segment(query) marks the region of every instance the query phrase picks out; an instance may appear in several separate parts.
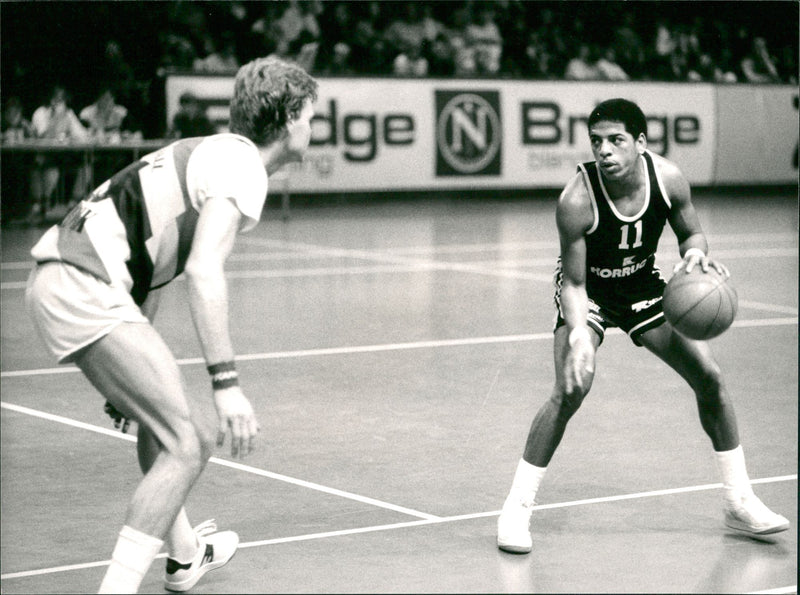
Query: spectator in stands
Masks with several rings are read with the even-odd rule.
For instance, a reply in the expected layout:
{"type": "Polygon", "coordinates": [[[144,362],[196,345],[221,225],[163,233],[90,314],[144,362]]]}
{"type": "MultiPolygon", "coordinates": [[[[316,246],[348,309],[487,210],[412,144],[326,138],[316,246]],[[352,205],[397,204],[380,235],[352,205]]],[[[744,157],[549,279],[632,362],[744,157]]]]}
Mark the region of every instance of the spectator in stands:
{"type": "Polygon", "coordinates": [[[350,63],[359,74],[384,74],[388,73],[390,66],[387,56],[388,52],[387,45],[379,34],[376,25],[377,18],[374,12],[369,10],[363,10],[356,16],[352,40],[350,44],[351,50],[350,63]]]}
{"type": "Polygon", "coordinates": [[[632,78],[639,78],[643,75],[645,67],[645,52],[640,33],[637,28],[634,11],[626,11],[622,16],[622,23],[614,30],[612,44],[620,67],[632,78]]]}
{"type": "Polygon", "coordinates": [[[285,59],[295,62],[307,72],[314,72],[319,45],[317,40],[311,32],[305,30],[289,44],[287,53],[285,59]]]}
{"type": "Polygon", "coordinates": [[[428,59],[422,53],[422,42],[416,43],[409,41],[405,47],[401,47],[400,53],[394,59],[392,73],[397,76],[416,77],[422,77],[427,76],[429,67],[428,59]]]}
{"type": "Polygon", "coordinates": [[[218,48],[216,42],[211,41],[213,51],[204,58],[198,58],[193,61],[193,70],[198,72],[215,73],[235,73],[239,67],[239,61],[237,55],[235,40],[233,34],[227,31],[222,33],[218,48]]]}
{"type": "Polygon", "coordinates": [[[420,23],[422,31],[423,44],[432,44],[435,39],[445,32],[445,28],[444,24],[435,18],[432,5],[428,3],[420,3],[421,10],[420,23]]]}
{"type": "Polygon", "coordinates": [[[746,82],[755,83],[777,83],[781,82],[775,63],[767,48],[766,40],[762,37],[755,37],[752,42],[751,50],[741,60],[740,67],[746,82]]]}
{"type": "Polygon", "coordinates": [[[599,80],[603,78],[602,74],[597,67],[595,57],[594,59],[595,48],[588,43],[585,42],[578,44],[577,55],[570,59],[568,63],[563,77],[568,80],[582,80],[586,81],[599,80]]]}
{"type": "MultiPolygon", "coordinates": [[[[540,44],[539,48],[548,55],[546,61],[551,75],[559,75],[565,71],[571,55],[566,40],[575,38],[562,24],[557,17],[555,11],[550,8],[546,7],[539,10],[537,23],[535,10],[531,12],[532,25],[531,32],[536,34],[540,44]]],[[[536,8],[536,3],[530,3],[536,8]]]]}
{"type": "MultiPolygon", "coordinates": [[[[136,136],[141,139],[141,132],[132,130],[132,120],[128,117],[129,111],[125,106],[116,103],[114,91],[110,86],[103,86],[95,102],[83,108],[79,115],[81,122],[87,127],[90,138],[99,143],[117,144],[125,137],[136,136]]],[[[127,161],[127,156],[111,152],[103,152],[96,155],[92,165],[93,171],[85,171],[86,176],[90,174],[94,181],[107,179],[127,161]]]]}
{"type": "Polygon", "coordinates": [[[172,2],[167,4],[168,20],[168,29],[178,35],[186,39],[191,43],[194,54],[204,56],[210,54],[213,50],[213,38],[210,31],[207,13],[202,3],[194,2],[172,2]]]}
{"type": "Polygon", "coordinates": [[[727,83],[736,82],[736,77],[734,73],[729,71],[724,71],[719,65],[715,63],[713,57],[707,53],[702,53],[694,62],[689,65],[687,76],[687,80],[691,82],[708,82],[727,83]]]}
{"type": "Polygon", "coordinates": [[[75,113],[69,106],[69,96],[65,88],[61,86],[55,86],[50,95],[48,103],[36,109],[32,118],[32,124],[36,137],[52,139],[63,141],[76,140],[80,141],[88,139],[88,132],[82,125],[75,113]]]}
{"type": "Polygon", "coordinates": [[[425,54],[429,65],[428,72],[430,76],[437,77],[449,77],[453,75],[455,70],[454,55],[453,49],[446,34],[443,32],[437,35],[426,47],[425,54]]]}
{"type": "Polygon", "coordinates": [[[5,143],[11,143],[35,136],[31,122],[25,119],[21,100],[17,96],[13,96],[6,99],[2,115],[2,123],[0,127],[2,135],[2,141],[5,143]]]}
{"type": "Polygon", "coordinates": [[[159,34],[159,38],[161,47],[161,59],[157,71],[158,76],[163,76],[169,72],[189,71],[193,68],[194,62],[197,58],[194,47],[189,39],[170,31],[164,31],[159,34]]]}
{"type": "Polygon", "coordinates": [[[81,110],[79,118],[87,129],[90,137],[100,142],[120,142],[124,123],[128,115],[127,108],[116,103],[115,94],[109,85],[101,88],[100,93],[96,101],[81,110]]]}
{"type": "Polygon", "coordinates": [[[401,12],[390,22],[383,35],[388,48],[392,55],[392,61],[398,55],[407,52],[412,48],[421,48],[424,41],[424,29],[419,10],[419,4],[415,2],[405,2],[393,7],[399,6],[401,12]]]}
{"type": "Polygon", "coordinates": [[[519,2],[508,3],[508,8],[500,13],[497,21],[503,41],[501,65],[500,69],[503,74],[514,76],[522,76],[527,63],[526,52],[530,30],[526,12],[519,2]]]}
{"type": "Polygon", "coordinates": [[[552,78],[553,74],[551,70],[551,65],[552,55],[541,38],[539,32],[534,30],[529,33],[527,43],[525,49],[525,54],[521,63],[520,73],[527,77],[538,79],[545,79],[552,78]]]}
{"type": "MultiPolygon", "coordinates": [[[[43,222],[47,211],[52,205],[55,191],[62,173],[75,171],[75,179],[70,204],[83,198],[86,188],[87,174],[83,162],[72,156],[61,155],[57,157],[42,153],[36,155],[31,173],[31,220],[35,223],[43,222]]],[[[52,90],[47,104],[38,107],[33,114],[31,123],[36,138],[51,139],[62,143],[88,141],[88,133],[73,110],[69,106],[69,95],[64,87],[57,85],[52,90]]]]}
{"type": "Polygon", "coordinates": [[[457,5],[451,16],[452,21],[452,25],[449,31],[449,36],[454,55],[454,75],[458,77],[470,77],[476,74],[475,50],[468,41],[467,36],[467,28],[471,20],[470,9],[469,5],[457,5]]]}
{"type": "Polygon", "coordinates": [[[180,109],[174,116],[170,133],[170,137],[175,138],[184,138],[204,136],[216,133],[216,128],[210,120],[202,103],[192,92],[184,92],[179,99],[180,109]]]}
{"type": "Polygon", "coordinates": [[[465,30],[467,43],[474,51],[475,66],[477,74],[497,75],[500,70],[500,64],[503,48],[503,39],[495,19],[495,7],[493,2],[486,1],[476,5],[476,18],[468,23],[465,30]]]}
{"type": "Polygon", "coordinates": [[[626,81],[630,78],[627,74],[617,62],[614,47],[607,47],[594,65],[603,80],[618,81],[626,81]]]}
{"type": "Polygon", "coordinates": [[[725,83],[734,83],[738,82],[738,78],[735,72],[735,68],[733,65],[733,53],[730,48],[723,46],[720,51],[716,61],[715,72],[715,81],[725,83]]]}
{"type": "Polygon", "coordinates": [[[332,53],[322,70],[322,74],[332,76],[347,76],[352,75],[354,71],[349,61],[351,49],[345,42],[339,42],[334,45],[332,53]]]}
{"type": "Polygon", "coordinates": [[[668,21],[661,17],[657,22],[655,36],[651,49],[651,55],[649,61],[649,74],[655,80],[659,80],[663,81],[674,80],[672,58],[676,45],[668,21]]]}
{"type": "Polygon", "coordinates": [[[262,38],[262,54],[273,54],[278,57],[294,61],[308,71],[313,68],[320,36],[320,27],[316,17],[321,11],[321,4],[315,0],[300,2],[296,0],[281,3],[267,2],[265,14],[253,24],[252,31],[262,38]]]}
{"type": "MultiPolygon", "coordinates": [[[[349,3],[337,2],[332,5],[325,19],[320,20],[321,30],[320,49],[318,58],[323,72],[333,74],[339,72],[344,68],[343,59],[346,53],[348,61],[351,53],[350,44],[352,40],[354,23],[349,3]]],[[[352,70],[349,64],[346,68],[352,70]]]]}

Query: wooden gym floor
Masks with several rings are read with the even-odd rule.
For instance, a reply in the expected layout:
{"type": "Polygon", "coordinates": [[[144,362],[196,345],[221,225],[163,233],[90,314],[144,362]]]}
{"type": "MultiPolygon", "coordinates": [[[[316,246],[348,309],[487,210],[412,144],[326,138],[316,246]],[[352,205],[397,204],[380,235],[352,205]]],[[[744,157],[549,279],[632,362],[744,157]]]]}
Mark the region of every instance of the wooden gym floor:
{"type": "MultiPolygon", "coordinates": [[[[798,214],[796,193],[702,193],[695,198],[714,255],[729,266],[740,297],[737,322],[712,344],[734,399],[750,474],[763,501],[792,520],[791,530],[763,542],[739,536],[723,527],[720,490],[710,444],[699,426],[692,393],[674,372],[619,333],[609,333],[598,355],[598,372],[592,393],[574,419],[545,479],[533,518],[534,550],[527,557],[501,553],[495,546],[495,524],[535,411],[549,394],[552,382],[552,270],[558,249],[553,214],[555,196],[512,200],[427,197],[410,200],[296,206],[287,222],[271,207],[257,230],[241,238],[229,266],[232,327],[244,387],[259,413],[262,429],[258,450],[244,461],[233,461],[227,448],[219,449],[191,494],[187,508],[194,524],[209,518],[241,535],[241,548],[228,566],[207,575],[193,593],[554,592],[797,593],[798,351],[798,214]]],[[[102,410],[103,401],[74,367],[56,367],[39,343],[22,305],[30,246],[44,229],[8,228],[2,232],[2,446],[0,591],[4,593],[88,593],[99,586],[138,474],[132,437],[117,432],[102,410]]],[[[165,291],[156,325],[179,358],[189,392],[208,406],[210,389],[179,280],[165,291]]],[[[666,231],[658,258],[667,275],[678,256],[673,234],[666,231]]],[[[140,591],[162,593],[163,560],[156,560],[140,591]]]]}

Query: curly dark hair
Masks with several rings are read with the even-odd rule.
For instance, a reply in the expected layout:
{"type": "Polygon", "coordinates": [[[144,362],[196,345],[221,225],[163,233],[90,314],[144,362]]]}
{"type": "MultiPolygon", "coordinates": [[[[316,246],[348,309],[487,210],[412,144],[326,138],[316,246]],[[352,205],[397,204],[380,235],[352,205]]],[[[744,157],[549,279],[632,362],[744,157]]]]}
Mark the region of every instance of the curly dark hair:
{"type": "Polygon", "coordinates": [[[280,137],[289,119],[298,115],[306,99],[315,101],[317,97],[318,83],[303,69],[297,65],[272,56],[253,60],[240,68],[236,76],[233,96],[230,103],[230,131],[248,138],[258,145],[267,145],[280,137]]]}
{"type": "Polygon", "coordinates": [[[634,138],[638,138],[639,134],[644,134],[647,138],[647,123],[645,115],[637,104],[631,101],[620,98],[605,100],[599,104],[592,110],[587,123],[587,127],[589,128],[599,121],[608,121],[619,122],[624,124],[626,131],[631,134],[634,138]]]}

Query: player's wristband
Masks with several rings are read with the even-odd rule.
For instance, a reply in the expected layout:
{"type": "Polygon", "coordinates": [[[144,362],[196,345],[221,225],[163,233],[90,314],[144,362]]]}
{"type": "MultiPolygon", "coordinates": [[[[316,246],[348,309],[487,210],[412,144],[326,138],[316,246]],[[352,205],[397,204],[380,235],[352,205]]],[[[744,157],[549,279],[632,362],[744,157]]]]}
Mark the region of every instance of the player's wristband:
{"type": "Polygon", "coordinates": [[[568,338],[569,347],[573,347],[577,341],[583,338],[590,340],[590,333],[589,329],[585,326],[577,326],[570,331],[568,338]]]}
{"type": "Polygon", "coordinates": [[[696,256],[701,259],[705,257],[706,255],[701,249],[697,248],[690,248],[686,250],[683,256],[685,260],[687,257],[696,256]]]}
{"type": "Polygon", "coordinates": [[[208,373],[211,375],[212,387],[215,391],[233,387],[239,385],[238,374],[236,370],[235,362],[231,360],[207,366],[208,373]]]}

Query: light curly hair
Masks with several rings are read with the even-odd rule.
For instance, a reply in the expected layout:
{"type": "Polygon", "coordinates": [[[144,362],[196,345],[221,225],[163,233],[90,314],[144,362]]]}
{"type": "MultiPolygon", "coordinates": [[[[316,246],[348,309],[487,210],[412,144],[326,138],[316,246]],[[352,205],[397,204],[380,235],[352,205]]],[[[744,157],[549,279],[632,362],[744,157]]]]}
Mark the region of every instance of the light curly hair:
{"type": "Polygon", "coordinates": [[[230,103],[230,131],[248,138],[258,145],[266,145],[281,137],[289,118],[298,116],[306,99],[315,101],[317,97],[318,84],[307,72],[297,65],[272,56],[253,60],[240,68],[236,76],[233,96],[230,103]]]}

